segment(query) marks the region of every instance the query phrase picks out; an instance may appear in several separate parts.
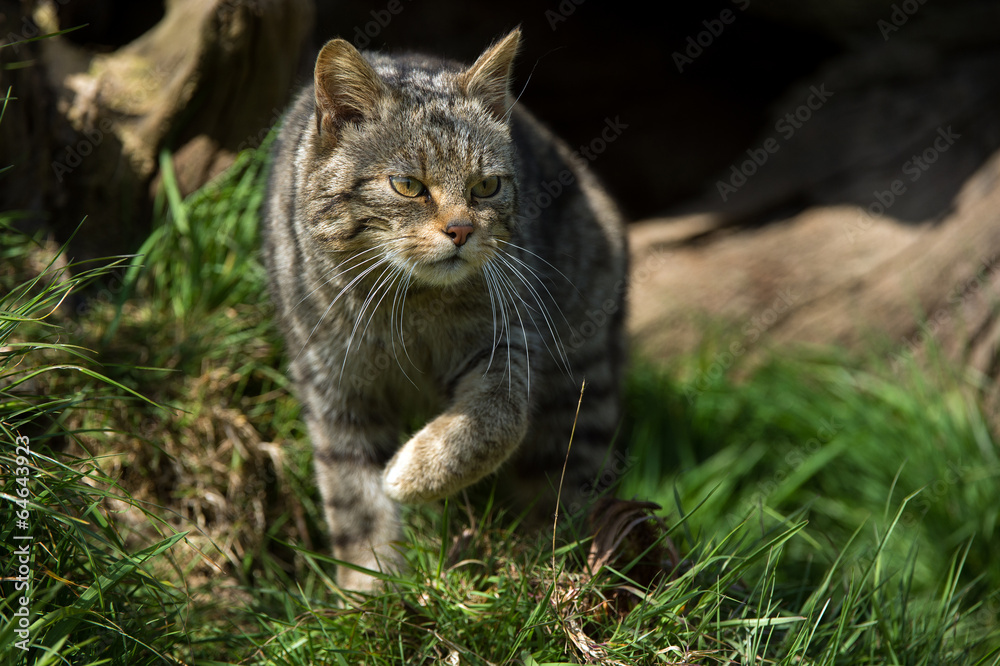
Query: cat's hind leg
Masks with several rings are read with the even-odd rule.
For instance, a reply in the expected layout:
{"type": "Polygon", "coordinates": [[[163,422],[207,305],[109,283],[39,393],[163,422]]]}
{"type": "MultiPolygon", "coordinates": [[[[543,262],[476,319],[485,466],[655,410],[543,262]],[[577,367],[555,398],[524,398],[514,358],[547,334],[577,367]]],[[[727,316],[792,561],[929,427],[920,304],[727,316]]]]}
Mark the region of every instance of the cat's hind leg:
{"type": "Polygon", "coordinates": [[[558,497],[563,519],[581,515],[599,497],[613,490],[631,465],[621,442],[622,414],[621,385],[617,358],[593,359],[587,366],[585,385],[583,371],[572,382],[563,376],[564,390],[543,390],[536,396],[528,435],[504,476],[516,506],[530,507],[529,520],[552,523],[558,497]]]}

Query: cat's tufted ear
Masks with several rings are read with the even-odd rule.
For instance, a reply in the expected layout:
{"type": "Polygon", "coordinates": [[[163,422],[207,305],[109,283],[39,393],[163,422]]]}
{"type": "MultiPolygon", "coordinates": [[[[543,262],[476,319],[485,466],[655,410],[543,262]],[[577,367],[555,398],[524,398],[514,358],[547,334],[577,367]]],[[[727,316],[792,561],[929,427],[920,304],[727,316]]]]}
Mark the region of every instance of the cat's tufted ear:
{"type": "Polygon", "coordinates": [[[386,86],[372,67],[348,41],[338,38],[327,42],[318,55],[314,72],[317,128],[324,140],[335,143],[340,129],[345,123],[368,116],[373,112],[381,97],[387,94],[386,86]]]}
{"type": "Polygon", "coordinates": [[[459,77],[460,88],[468,96],[483,99],[493,114],[500,120],[505,116],[512,101],[508,99],[512,66],[518,47],[521,33],[520,28],[516,28],[502,39],[487,49],[468,70],[464,71],[459,77]]]}

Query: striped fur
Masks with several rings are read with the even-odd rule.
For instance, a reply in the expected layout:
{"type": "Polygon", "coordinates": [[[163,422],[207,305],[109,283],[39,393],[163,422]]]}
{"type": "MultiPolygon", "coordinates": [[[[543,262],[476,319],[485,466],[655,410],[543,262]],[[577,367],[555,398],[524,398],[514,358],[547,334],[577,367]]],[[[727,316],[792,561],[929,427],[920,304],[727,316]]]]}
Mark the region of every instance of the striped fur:
{"type": "MultiPolygon", "coordinates": [[[[614,205],[579,158],[514,102],[509,90],[510,70],[520,36],[516,30],[486,51],[471,67],[427,57],[360,54],[344,40],[329,41],[317,59],[314,85],[303,91],[287,115],[277,144],[263,219],[264,254],[277,313],[285,335],[294,385],[303,403],[315,452],[315,465],[336,557],[374,570],[390,568],[400,559],[390,543],[398,537],[398,504],[443,498],[501,469],[504,489],[519,485],[550,514],[582,382],[588,381],[563,498],[585,495],[606,456],[620,417],[626,253],[624,228],[614,205]],[[407,196],[394,189],[389,177],[409,177],[426,187],[420,196],[407,196]],[[538,201],[546,183],[549,205],[528,210],[524,201],[538,201]],[[489,193],[493,176],[499,177],[499,190],[489,193]],[[406,439],[407,426],[425,424],[406,439]]],[[[337,576],[344,587],[368,590],[374,579],[344,567],[337,576]]]]}

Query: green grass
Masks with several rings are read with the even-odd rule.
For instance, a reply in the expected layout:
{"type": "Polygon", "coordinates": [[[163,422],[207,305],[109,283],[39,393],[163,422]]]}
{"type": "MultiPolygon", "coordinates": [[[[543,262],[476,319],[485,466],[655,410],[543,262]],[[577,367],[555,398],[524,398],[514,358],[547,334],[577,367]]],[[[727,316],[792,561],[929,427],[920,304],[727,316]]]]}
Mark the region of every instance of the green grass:
{"type": "Polygon", "coordinates": [[[408,511],[405,544],[409,568],[370,599],[345,594],[335,586],[298,406],[282,373],[282,354],[255,248],[264,150],[245,153],[227,175],[182,201],[166,158],[158,224],[137,258],[53,280],[56,262],[37,280],[29,275],[45,249],[35,239],[4,233],[0,274],[0,460],[4,562],[0,616],[13,618],[11,553],[16,546],[16,436],[32,441],[32,652],[20,654],[10,621],[0,626],[0,655],[5,663],[494,664],[616,663],[1000,664],[1000,580],[996,490],[1000,483],[997,437],[983,413],[976,386],[944,362],[902,367],[836,352],[773,352],[755,368],[738,367],[706,383],[713,345],[666,368],[636,362],[630,374],[623,451],[605,480],[621,484],[619,496],[659,502],[658,520],[634,507],[632,529],[609,551],[584,525],[560,524],[554,552],[551,534],[529,534],[485,506],[455,501],[408,511]],[[68,314],[54,305],[90,282],[86,306],[68,314]],[[609,559],[598,573],[586,566],[592,547],[609,559]]]}
{"type": "MultiPolygon", "coordinates": [[[[0,628],[0,647],[6,663],[54,664],[59,663],[92,664],[108,658],[115,663],[161,663],[168,646],[183,636],[178,623],[187,610],[184,598],[174,586],[151,575],[149,563],[184,535],[178,533],[146,547],[132,548],[124,542],[102,504],[121,490],[95,468],[95,461],[52,452],[77,435],[64,421],[64,414],[95,407],[105,399],[142,400],[137,394],[94,369],[87,350],[59,340],[60,328],[51,323],[57,307],[71,292],[114,269],[115,262],[96,268],[69,265],[59,269],[54,258],[36,277],[14,284],[11,274],[0,274],[0,420],[0,492],[4,506],[0,532],[4,562],[0,614],[6,620],[0,628]],[[61,377],[75,388],[52,393],[43,389],[55,377],[61,377]],[[33,332],[32,340],[26,341],[17,334],[25,327],[33,332]]],[[[11,261],[24,256],[35,241],[13,233],[3,236],[2,253],[11,261]]],[[[13,216],[0,216],[0,226],[7,230],[13,216]]]]}
{"type": "Polygon", "coordinates": [[[895,372],[875,361],[862,369],[832,355],[810,358],[800,353],[795,359],[776,356],[737,386],[725,380],[692,399],[683,384],[658,371],[632,373],[630,412],[636,413],[634,439],[644,463],[642,475],[632,476],[625,488],[664,498],[677,494],[686,505],[706,502],[698,525],[715,532],[743,519],[749,513],[762,511],[769,520],[784,521],[799,514],[808,519],[813,541],[841,543],[863,522],[871,542],[907,496],[914,495],[901,514],[898,537],[889,544],[896,560],[902,560],[912,544],[923,549],[916,565],[916,582],[924,589],[933,587],[953,552],[971,543],[967,564],[984,575],[982,588],[1000,590],[1000,569],[988,566],[1000,538],[1000,514],[993,500],[1000,477],[1000,450],[969,385],[944,366],[933,377],[926,368],[906,367],[895,372]],[[670,446],[649,446],[649,442],[670,442],[670,446]]]}

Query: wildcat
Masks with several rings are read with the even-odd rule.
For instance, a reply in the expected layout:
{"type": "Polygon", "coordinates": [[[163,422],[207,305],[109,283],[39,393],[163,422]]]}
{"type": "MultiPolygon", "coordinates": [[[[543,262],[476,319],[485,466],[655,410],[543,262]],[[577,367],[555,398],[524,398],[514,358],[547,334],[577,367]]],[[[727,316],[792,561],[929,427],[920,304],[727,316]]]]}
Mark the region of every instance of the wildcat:
{"type": "MultiPolygon", "coordinates": [[[[285,336],[293,385],[305,408],[320,491],[336,558],[370,569],[385,570],[398,562],[398,504],[441,499],[500,469],[498,486],[530,502],[536,500],[551,515],[584,378],[586,383],[564,484],[563,500],[585,499],[614,439],[620,416],[620,383],[625,351],[622,328],[626,279],[626,240],[621,216],[581,159],[515,102],[510,90],[511,70],[521,35],[517,29],[486,50],[471,66],[425,56],[360,53],[342,38],[327,42],[317,57],[313,82],[290,107],[277,141],[263,214],[263,252],[276,312],[285,336]],[[406,427],[416,422],[425,424],[405,439],[406,427]]],[[[354,569],[339,567],[338,582],[347,589],[371,589],[375,579],[354,569]]]]}

